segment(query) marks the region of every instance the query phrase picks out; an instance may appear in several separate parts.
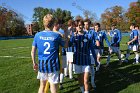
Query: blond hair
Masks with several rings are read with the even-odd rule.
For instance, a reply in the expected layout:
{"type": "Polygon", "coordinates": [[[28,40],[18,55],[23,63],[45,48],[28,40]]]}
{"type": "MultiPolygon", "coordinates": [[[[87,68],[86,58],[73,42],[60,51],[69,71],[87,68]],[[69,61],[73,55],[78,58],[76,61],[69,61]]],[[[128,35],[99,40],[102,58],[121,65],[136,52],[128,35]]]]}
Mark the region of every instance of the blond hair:
{"type": "Polygon", "coordinates": [[[52,28],[53,24],[53,15],[49,14],[48,14],[46,15],[45,15],[43,19],[43,23],[45,28],[52,28]]]}

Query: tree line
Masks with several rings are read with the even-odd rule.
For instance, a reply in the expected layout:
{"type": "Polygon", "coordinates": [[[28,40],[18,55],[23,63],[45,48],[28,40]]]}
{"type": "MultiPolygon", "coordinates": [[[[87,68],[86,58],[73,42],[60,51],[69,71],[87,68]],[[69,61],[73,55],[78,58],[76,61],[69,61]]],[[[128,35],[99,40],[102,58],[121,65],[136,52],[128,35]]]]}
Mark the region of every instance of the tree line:
{"type": "MultiPolygon", "coordinates": [[[[138,2],[131,2],[128,9],[126,10],[121,6],[114,6],[106,9],[101,15],[101,16],[100,20],[97,20],[96,16],[92,15],[88,10],[83,11],[84,18],[81,15],[79,15],[75,16],[75,17],[71,15],[71,11],[63,10],[60,8],[55,9],[51,9],[40,7],[38,7],[34,8],[33,19],[32,23],[33,25],[33,29],[34,33],[35,33],[44,29],[43,22],[43,16],[47,14],[47,13],[51,13],[54,17],[59,19],[60,21],[61,19],[62,24],[67,25],[68,20],[72,19],[85,18],[89,18],[94,24],[94,22],[98,22],[101,23],[102,29],[109,30],[110,30],[110,25],[115,23],[120,30],[123,31],[128,31],[130,23],[135,23],[139,25],[140,27],[140,0],[136,1],[138,2]]],[[[6,8],[2,6],[0,6],[0,36],[17,36],[26,35],[27,32],[25,26],[23,18],[14,11],[6,8]]]]}
{"type": "Polygon", "coordinates": [[[4,7],[0,6],[0,36],[18,36],[26,34],[26,27],[25,29],[24,21],[21,16],[20,16],[15,12],[11,10],[4,7]]]}

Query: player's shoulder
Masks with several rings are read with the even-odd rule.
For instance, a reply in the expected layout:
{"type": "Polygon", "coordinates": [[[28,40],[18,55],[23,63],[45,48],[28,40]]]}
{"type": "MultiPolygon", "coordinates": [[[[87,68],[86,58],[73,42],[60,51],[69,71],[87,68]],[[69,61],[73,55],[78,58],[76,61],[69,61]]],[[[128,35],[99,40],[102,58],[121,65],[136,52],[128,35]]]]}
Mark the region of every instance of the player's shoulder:
{"type": "Polygon", "coordinates": [[[131,30],[134,32],[138,32],[138,30],[134,29],[135,30],[131,30]]]}

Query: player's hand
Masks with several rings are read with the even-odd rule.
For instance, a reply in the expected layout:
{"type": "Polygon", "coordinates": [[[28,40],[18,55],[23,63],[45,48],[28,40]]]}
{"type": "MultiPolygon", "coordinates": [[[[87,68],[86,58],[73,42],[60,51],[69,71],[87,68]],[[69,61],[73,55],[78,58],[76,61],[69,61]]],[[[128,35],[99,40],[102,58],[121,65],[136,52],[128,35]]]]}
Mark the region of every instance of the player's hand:
{"type": "Polygon", "coordinates": [[[111,53],[113,51],[111,47],[109,47],[109,52],[111,53]]]}
{"type": "Polygon", "coordinates": [[[107,34],[110,35],[110,32],[108,30],[107,34]]]}
{"type": "Polygon", "coordinates": [[[127,45],[130,45],[131,42],[127,42],[127,45]]]}
{"type": "Polygon", "coordinates": [[[34,71],[36,72],[38,69],[38,64],[36,63],[34,63],[33,66],[34,71]]]}

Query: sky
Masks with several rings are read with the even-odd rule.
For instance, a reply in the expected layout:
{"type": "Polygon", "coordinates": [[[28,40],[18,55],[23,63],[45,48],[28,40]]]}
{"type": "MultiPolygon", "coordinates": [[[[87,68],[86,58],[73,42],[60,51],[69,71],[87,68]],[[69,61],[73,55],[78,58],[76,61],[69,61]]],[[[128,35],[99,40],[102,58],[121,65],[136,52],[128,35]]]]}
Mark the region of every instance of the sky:
{"type": "Polygon", "coordinates": [[[71,11],[72,16],[80,15],[83,16],[83,10],[87,10],[91,12],[89,13],[96,14],[98,19],[100,18],[102,13],[104,13],[104,11],[108,8],[118,5],[119,6],[121,6],[125,9],[123,10],[127,10],[129,8],[129,4],[132,2],[136,2],[138,0],[0,0],[0,6],[3,6],[16,12],[21,16],[22,16],[25,22],[25,24],[30,24],[32,21],[32,17],[34,12],[34,8],[38,7],[49,8],[55,9],[60,8],[63,10],[66,10],[71,11]]]}

